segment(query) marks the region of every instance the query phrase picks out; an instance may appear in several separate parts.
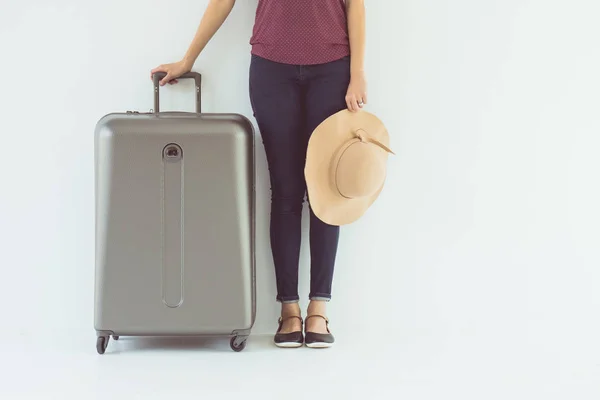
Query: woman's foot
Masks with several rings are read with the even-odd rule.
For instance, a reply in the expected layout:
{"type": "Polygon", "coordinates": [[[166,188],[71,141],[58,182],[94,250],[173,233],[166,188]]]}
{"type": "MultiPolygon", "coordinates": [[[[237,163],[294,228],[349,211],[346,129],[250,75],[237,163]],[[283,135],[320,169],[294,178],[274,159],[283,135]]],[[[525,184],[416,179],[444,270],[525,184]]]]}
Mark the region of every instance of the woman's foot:
{"type": "Polygon", "coordinates": [[[282,309],[281,316],[279,320],[279,326],[274,338],[275,343],[278,347],[289,348],[301,347],[304,342],[304,338],[302,330],[303,322],[298,304],[283,304],[282,309]]]}
{"type": "Polygon", "coordinates": [[[308,311],[308,315],[305,321],[305,343],[307,347],[316,348],[327,348],[332,346],[335,340],[328,327],[329,322],[326,316],[325,302],[319,301],[312,301],[309,306],[308,311]]]}

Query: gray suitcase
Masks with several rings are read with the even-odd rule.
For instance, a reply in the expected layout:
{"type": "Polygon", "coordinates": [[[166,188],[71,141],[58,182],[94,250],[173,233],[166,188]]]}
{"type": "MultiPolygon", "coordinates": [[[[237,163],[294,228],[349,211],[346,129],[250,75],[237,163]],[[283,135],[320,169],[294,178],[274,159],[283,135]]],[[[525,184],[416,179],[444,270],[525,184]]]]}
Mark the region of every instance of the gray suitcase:
{"type": "Polygon", "coordinates": [[[132,112],[107,114],[97,123],[95,134],[95,235],[95,328],[97,335],[97,352],[104,354],[111,336],[116,340],[120,336],[229,336],[232,350],[243,351],[255,320],[255,246],[254,129],[249,119],[237,114],[201,114],[201,75],[192,71],[181,78],[194,78],[196,91],[196,112],[159,112],[159,81],[165,74],[154,75],[154,110],[147,113],[132,112]]]}

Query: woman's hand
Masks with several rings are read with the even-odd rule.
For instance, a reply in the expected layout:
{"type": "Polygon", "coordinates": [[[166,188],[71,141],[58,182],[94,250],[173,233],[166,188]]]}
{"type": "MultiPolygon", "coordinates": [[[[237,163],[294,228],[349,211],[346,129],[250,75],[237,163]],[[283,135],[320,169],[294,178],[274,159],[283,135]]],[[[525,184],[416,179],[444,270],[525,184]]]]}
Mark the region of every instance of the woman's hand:
{"type": "Polygon", "coordinates": [[[360,110],[367,102],[366,83],[366,79],[364,73],[360,72],[362,73],[352,74],[349,85],[347,93],[345,98],[347,105],[348,109],[352,112],[356,112],[360,110]]]}
{"type": "Polygon", "coordinates": [[[160,82],[160,86],[163,86],[167,83],[174,84],[178,82],[177,78],[191,70],[191,66],[183,60],[175,63],[161,65],[155,68],[151,72],[151,78],[155,73],[162,72],[166,73],[166,75],[160,82]]]}

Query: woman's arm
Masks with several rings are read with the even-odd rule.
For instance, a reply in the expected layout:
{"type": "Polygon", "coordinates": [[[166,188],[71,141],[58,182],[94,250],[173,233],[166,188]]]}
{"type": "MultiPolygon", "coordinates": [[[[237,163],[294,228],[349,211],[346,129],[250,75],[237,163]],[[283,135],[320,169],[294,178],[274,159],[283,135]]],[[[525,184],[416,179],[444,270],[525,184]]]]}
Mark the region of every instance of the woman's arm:
{"type": "Polygon", "coordinates": [[[160,84],[163,85],[169,82],[176,83],[176,79],[183,74],[190,71],[199,55],[222,25],[229,15],[235,3],[235,0],[210,0],[192,42],[182,60],[178,62],[170,64],[162,65],[152,70],[151,74],[158,72],[165,72],[167,75],[161,80],[160,84]]]}
{"type": "Polygon", "coordinates": [[[201,52],[212,38],[228,17],[235,3],[235,0],[211,0],[205,12],[192,42],[188,50],[183,59],[190,68],[192,67],[201,52]]]}
{"type": "Polygon", "coordinates": [[[348,29],[351,52],[351,70],[353,74],[362,74],[364,71],[365,40],[365,24],[365,13],[364,0],[346,0],[346,4],[348,19],[348,29]]]}
{"type": "Polygon", "coordinates": [[[346,98],[346,102],[350,111],[358,111],[363,105],[367,103],[366,86],[366,82],[364,68],[365,44],[366,40],[365,35],[366,29],[364,0],[346,0],[346,5],[348,24],[348,29],[351,57],[351,79],[346,98]]]}

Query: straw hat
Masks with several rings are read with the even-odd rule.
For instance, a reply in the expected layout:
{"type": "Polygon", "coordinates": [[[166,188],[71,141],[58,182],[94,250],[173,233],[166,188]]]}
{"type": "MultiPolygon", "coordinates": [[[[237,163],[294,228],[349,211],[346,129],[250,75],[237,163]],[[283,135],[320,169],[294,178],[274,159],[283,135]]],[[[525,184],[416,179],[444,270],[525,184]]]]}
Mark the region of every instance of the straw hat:
{"type": "Polygon", "coordinates": [[[308,145],[305,169],[308,196],[312,209],[317,217],[327,224],[340,226],[354,222],[361,217],[379,196],[383,188],[386,175],[388,154],[394,154],[389,148],[389,135],[383,123],[374,115],[365,111],[353,113],[347,110],[343,110],[329,117],[318,126],[312,134],[308,145]]]}

